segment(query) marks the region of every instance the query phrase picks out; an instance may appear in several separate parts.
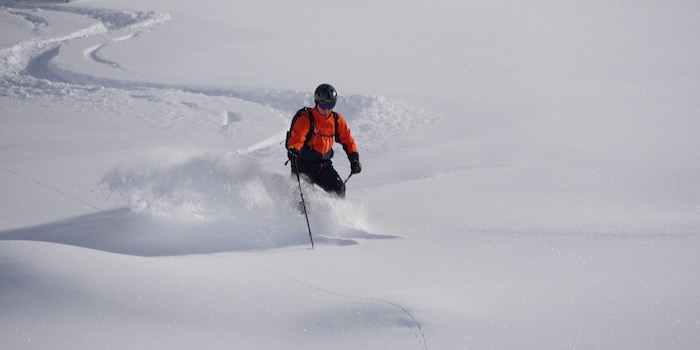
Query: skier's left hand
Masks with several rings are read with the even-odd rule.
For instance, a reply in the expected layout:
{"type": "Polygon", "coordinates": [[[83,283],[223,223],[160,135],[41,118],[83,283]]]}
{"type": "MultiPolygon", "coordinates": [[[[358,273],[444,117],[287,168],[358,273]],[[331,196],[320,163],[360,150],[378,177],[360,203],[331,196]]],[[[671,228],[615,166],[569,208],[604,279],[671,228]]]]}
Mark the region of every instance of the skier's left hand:
{"type": "Polygon", "coordinates": [[[361,164],[359,160],[359,154],[357,153],[353,153],[348,156],[348,157],[350,161],[351,173],[352,174],[357,174],[361,172],[362,168],[361,164]]]}

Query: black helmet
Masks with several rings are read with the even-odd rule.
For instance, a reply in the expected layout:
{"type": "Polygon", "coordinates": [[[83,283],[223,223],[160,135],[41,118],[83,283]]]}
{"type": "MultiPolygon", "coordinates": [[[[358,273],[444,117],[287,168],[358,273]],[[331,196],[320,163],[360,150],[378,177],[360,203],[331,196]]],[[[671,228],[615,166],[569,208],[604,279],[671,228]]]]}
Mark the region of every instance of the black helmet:
{"type": "Polygon", "coordinates": [[[337,93],[334,87],[328,84],[320,84],[316,89],[314,93],[314,100],[316,104],[329,104],[335,106],[337,99],[337,93]]]}

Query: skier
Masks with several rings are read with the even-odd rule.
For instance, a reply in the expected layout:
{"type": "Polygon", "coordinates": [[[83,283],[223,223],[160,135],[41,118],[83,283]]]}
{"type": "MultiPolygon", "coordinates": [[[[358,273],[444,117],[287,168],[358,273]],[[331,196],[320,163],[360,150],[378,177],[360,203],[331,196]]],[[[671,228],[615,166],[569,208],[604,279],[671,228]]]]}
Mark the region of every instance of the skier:
{"type": "Polygon", "coordinates": [[[321,84],[316,89],[314,93],[315,108],[303,108],[297,112],[292,121],[286,144],[288,156],[291,163],[291,170],[293,175],[298,174],[330,193],[334,193],[343,199],[346,188],[344,182],[333,167],[332,162],[334,141],[340,142],[350,161],[351,175],[360,173],[362,169],[356,144],[344,117],[339,113],[332,111],[337,101],[337,93],[334,87],[328,84],[321,84]]]}

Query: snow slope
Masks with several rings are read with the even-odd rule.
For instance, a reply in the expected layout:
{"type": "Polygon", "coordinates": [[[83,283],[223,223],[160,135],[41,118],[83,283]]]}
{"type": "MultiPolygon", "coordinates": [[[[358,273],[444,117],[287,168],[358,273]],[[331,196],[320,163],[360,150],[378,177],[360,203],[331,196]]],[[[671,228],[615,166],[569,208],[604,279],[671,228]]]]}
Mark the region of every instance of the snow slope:
{"type": "MultiPolygon", "coordinates": [[[[698,5],[691,2],[517,2],[411,1],[395,2],[347,1],[333,4],[316,0],[240,2],[157,0],[144,3],[136,0],[0,1],[0,349],[114,348],[367,349],[691,349],[700,346],[700,208],[700,59],[698,5]],[[347,118],[360,149],[363,171],[348,181],[348,198],[342,202],[306,185],[315,249],[311,249],[305,219],[297,213],[296,183],[289,176],[281,143],[294,111],[312,103],[313,88],[326,81],[341,92],[337,110],[347,118]]],[[[335,166],[346,177],[349,164],[338,148],[335,166]]]]}

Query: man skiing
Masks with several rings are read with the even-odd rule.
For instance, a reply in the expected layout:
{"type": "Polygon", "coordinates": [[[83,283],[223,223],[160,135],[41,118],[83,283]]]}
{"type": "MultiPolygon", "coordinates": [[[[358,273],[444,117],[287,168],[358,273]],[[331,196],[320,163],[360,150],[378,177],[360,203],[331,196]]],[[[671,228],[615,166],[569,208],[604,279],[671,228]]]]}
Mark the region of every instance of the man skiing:
{"type": "Polygon", "coordinates": [[[350,161],[351,175],[359,173],[362,169],[356,144],[344,117],[336,112],[332,111],[337,101],[337,93],[334,87],[328,84],[321,84],[316,89],[314,93],[315,108],[303,108],[297,112],[292,121],[291,128],[288,133],[286,147],[291,166],[292,174],[304,175],[307,180],[328,192],[337,194],[342,199],[345,195],[345,184],[332,165],[333,149],[334,141],[340,142],[350,161]]]}

